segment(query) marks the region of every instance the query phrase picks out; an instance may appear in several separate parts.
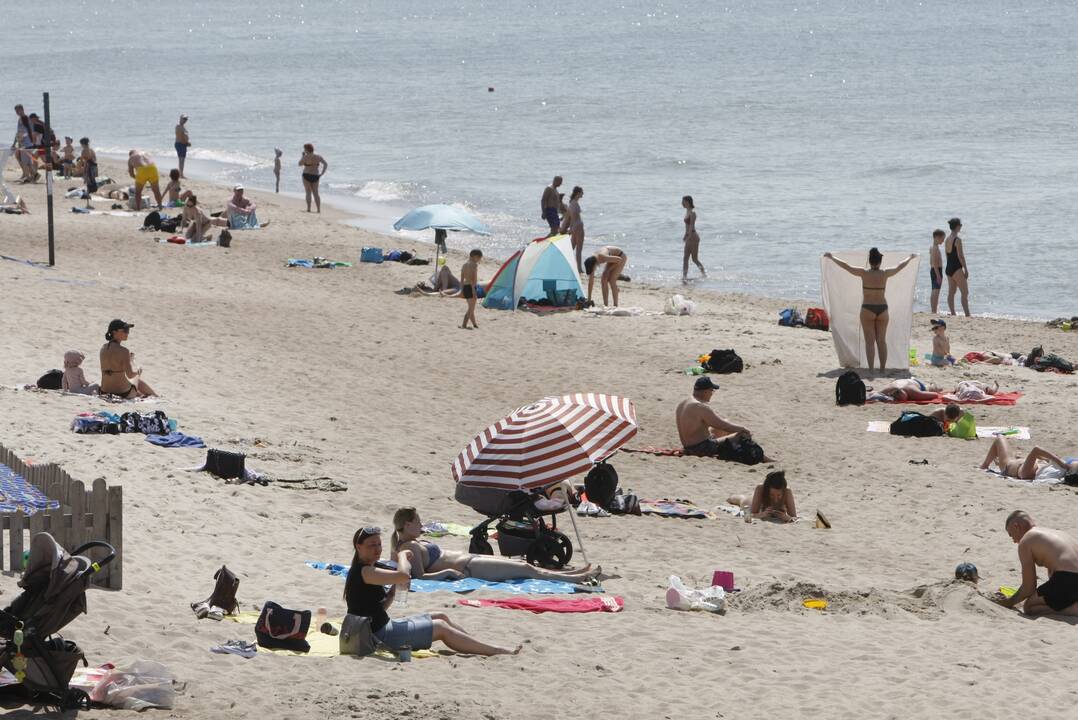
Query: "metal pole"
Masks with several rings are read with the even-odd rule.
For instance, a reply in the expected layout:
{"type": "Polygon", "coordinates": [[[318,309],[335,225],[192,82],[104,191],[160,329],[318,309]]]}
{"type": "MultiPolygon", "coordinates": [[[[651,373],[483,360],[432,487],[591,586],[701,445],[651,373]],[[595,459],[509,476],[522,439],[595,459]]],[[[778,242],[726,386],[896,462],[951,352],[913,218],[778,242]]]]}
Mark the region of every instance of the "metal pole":
{"type": "Polygon", "coordinates": [[[42,143],[45,147],[46,157],[47,220],[48,230],[48,263],[50,267],[55,265],[54,226],[53,185],[52,171],[53,149],[53,134],[51,128],[50,115],[49,92],[43,92],[43,108],[45,131],[42,143]]]}

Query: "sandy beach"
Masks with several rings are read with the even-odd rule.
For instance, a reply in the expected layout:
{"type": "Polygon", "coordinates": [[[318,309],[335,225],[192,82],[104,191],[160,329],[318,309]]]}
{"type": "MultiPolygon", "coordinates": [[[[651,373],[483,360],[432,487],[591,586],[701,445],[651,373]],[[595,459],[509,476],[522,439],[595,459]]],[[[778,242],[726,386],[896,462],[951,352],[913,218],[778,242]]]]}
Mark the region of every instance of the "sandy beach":
{"type": "MultiPolygon", "coordinates": [[[[577,312],[547,316],[480,309],[478,331],[459,331],[463,301],[394,294],[428,276],[430,267],[358,264],[362,246],[397,247],[432,257],[434,248],[347,227],[339,210],[309,216],[295,200],[251,190],[267,229],[235,233],[231,248],[161,245],[165,233],[141,232],[142,216],[73,215],[74,200],[56,199],[56,268],[0,260],[3,305],[0,386],[31,383],[72,349],[84,351],[86,377],[99,382],[97,354],[109,319],[122,318],[135,325],[128,343],[162,402],[133,409],[161,409],[212,447],[247,452],[247,467],[305,484],[230,485],[207,474],[182,471],[203,459],[205,450],[157,448],[136,435],[78,435],[68,425],[82,410],[118,408],[97,398],[0,389],[0,442],[27,460],[58,463],[84,483],[102,477],[124,488],[124,589],[89,592],[89,610],[62,633],[80,643],[92,665],[136,657],[162,662],[187,686],[172,711],[149,711],[155,717],[200,718],[421,717],[434,719],[588,717],[672,718],[1003,718],[1021,709],[1041,718],[1070,718],[1077,697],[1068,668],[1078,646],[1072,623],[1053,618],[1027,619],[978,595],[1020,582],[1016,549],[1002,527],[1011,509],[1026,509],[1042,524],[1075,533],[1075,489],[1013,482],[978,470],[989,440],[909,439],[865,432],[868,421],[897,418],[895,406],[835,407],[835,353],[828,333],[776,325],[784,300],[689,291],[699,311],[685,318],[658,313],[674,289],[626,284],[621,304],[645,309],[640,317],[593,317],[577,312]],[[559,615],[460,606],[450,593],[411,593],[405,613],[442,610],[485,640],[525,646],[521,656],[483,659],[446,653],[407,664],[373,658],[215,655],[208,648],[231,638],[254,639],[252,626],[196,619],[188,605],[209,595],[215,570],[224,563],[239,575],[241,609],[257,611],[265,600],[343,615],[342,580],[306,567],[304,561],[349,562],[351,534],[363,524],[388,527],[395,508],[414,504],[425,519],[475,524],[482,516],[454,501],[450,463],[474,434],[517,407],[548,395],[593,391],[625,395],[635,402],[641,430],[630,446],[675,446],[674,407],[692,388],[685,371],[701,353],[729,346],[745,358],[745,372],[721,377],[713,404],[719,414],[747,426],[776,463],[749,467],[713,460],[620,453],[612,459],[624,487],[646,498],[686,498],[709,510],[760,482],[769,467],[784,469],[804,520],[787,527],[719,513],[705,521],[626,516],[578,519],[588,557],[603,566],[603,589],[626,600],[622,613],[559,615]],[[671,573],[702,587],[716,569],[732,570],[740,587],[725,615],[667,610],[664,595],[671,573]],[[357,263],[331,271],[286,268],[286,258],[317,256],[357,263]],[[950,579],[962,560],[978,565],[980,587],[950,579]],[[825,612],[801,607],[808,596],[830,600],[825,612]],[[831,530],[812,527],[817,508],[831,520],[831,530]]],[[[1030,426],[1033,440],[1017,444],[1077,456],[1078,376],[1043,374],[1021,367],[978,365],[967,368],[918,368],[917,376],[943,385],[973,378],[1025,393],[1015,407],[973,407],[979,425],[1030,426]]],[[[1072,360],[1078,357],[1078,335],[1019,320],[948,317],[953,355],[986,350],[1028,352],[1035,344],[1072,360]]],[[[18,188],[33,215],[0,215],[0,255],[46,261],[43,184],[18,188]]],[[[191,181],[207,210],[221,210],[230,191],[191,181]]],[[[917,314],[912,346],[930,348],[929,316],[917,314]]],[[[0,577],[3,604],[18,593],[15,576],[0,577]]],[[[479,271],[485,281],[499,266],[488,258],[479,271]]],[[[442,544],[463,550],[468,539],[448,536],[442,544]]],[[[465,256],[454,250],[448,263],[457,274],[465,256]]],[[[93,710],[79,717],[116,717],[116,711],[93,710]]]]}

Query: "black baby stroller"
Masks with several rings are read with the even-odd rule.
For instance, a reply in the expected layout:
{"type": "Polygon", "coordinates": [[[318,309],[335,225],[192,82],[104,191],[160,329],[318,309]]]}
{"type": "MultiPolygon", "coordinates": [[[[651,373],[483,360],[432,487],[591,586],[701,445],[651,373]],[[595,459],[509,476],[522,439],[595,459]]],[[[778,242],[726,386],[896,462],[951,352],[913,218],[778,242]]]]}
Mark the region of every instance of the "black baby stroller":
{"type": "Polygon", "coordinates": [[[491,492],[489,488],[470,487],[461,483],[457,485],[455,496],[458,501],[489,517],[472,529],[469,551],[476,554],[493,555],[493,549],[488,539],[489,525],[495,524],[500,554],[504,556],[523,556],[528,563],[550,569],[560,569],[569,563],[573,554],[573,547],[568,537],[557,529],[556,515],[570,507],[566,501],[549,497],[540,490],[519,490],[491,492]],[[549,523],[543,518],[549,514],[549,523]]]}
{"type": "Polygon", "coordinates": [[[115,550],[110,544],[97,541],[83,544],[70,555],[47,533],[42,532],[32,537],[27,566],[18,584],[24,591],[0,615],[0,667],[10,671],[32,697],[62,710],[89,708],[89,698],[80,690],[69,688],[68,684],[80,660],[86,663],[83,653],[76,644],[55,634],[87,609],[85,593],[93,575],[115,558],[115,550]],[[83,554],[93,548],[102,548],[108,552],[102,560],[94,561],[83,554]]]}

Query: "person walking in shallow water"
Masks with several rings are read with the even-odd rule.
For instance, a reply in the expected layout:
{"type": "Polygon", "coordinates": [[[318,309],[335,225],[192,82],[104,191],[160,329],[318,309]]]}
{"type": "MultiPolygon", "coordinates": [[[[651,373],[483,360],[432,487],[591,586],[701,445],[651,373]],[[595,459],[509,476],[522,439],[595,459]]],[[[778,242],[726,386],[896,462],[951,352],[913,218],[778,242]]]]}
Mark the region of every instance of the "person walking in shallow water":
{"type": "Polygon", "coordinates": [[[946,262],[945,272],[948,279],[948,303],[950,314],[956,316],[955,305],[955,297],[956,291],[961,291],[961,302],[965,316],[970,316],[968,297],[968,281],[969,273],[964,255],[962,239],[957,235],[962,228],[962,224],[960,218],[953,218],[947,222],[952,233],[945,239],[944,247],[946,262]]]}
{"type": "Polygon", "coordinates": [[[563,180],[561,176],[555,176],[551,184],[545,188],[541,200],[541,210],[542,218],[548,222],[549,228],[549,232],[547,237],[557,234],[561,221],[559,217],[559,209],[562,203],[557,189],[561,185],[563,180]]]}
{"type": "Polygon", "coordinates": [[[311,212],[311,202],[313,197],[317,212],[320,213],[320,204],[319,185],[320,179],[328,168],[328,164],[323,157],[315,153],[313,144],[307,142],[303,147],[304,151],[299,161],[298,165],[302,167],[302,177],[306,200],[307,212],[311,212]]]}
{"type": "Polygon", "coordinates": [[[876,352],[878,348],[881,373],[886,373],[887,352],[886,337],[889,320],[888,307],[885,295],[887,280],[903,269],[916,256],[912,254],[893,268],[881,269],[883,254],[875,247],[870,249],[868,257],[869,268],[854,267],[832,256],[830,252],[825,253],[824,257],[831,260],[843,270],[861,278],[863,289],[863,303],[861,307],[860,316],[865,345],[866,356],[870,372],[874,369],[876,352]]]}
{"type": "Polygon", "coordinates": [[[576,185],[572,190],[568,207],[568,211],[562,220],[560,229],[560,233],[570,232],[571,243],[575,253],[578,274],[584,274],[583,259],[583,250],[585,234],[579,201],[583,194],[583,188],[576,185]]]}
{"type": "Polygon", "coordinates": [[[698,257],[700,239],[696,229],[696,214],[692,196],[687,195],[682,198],[682,206],[685,210],[684,224],[685,222],[683,265],[683,283],[688,281],[688,269],[690,258],[698,268],[703,277],[707,277],[706,271],[698,257]]]}

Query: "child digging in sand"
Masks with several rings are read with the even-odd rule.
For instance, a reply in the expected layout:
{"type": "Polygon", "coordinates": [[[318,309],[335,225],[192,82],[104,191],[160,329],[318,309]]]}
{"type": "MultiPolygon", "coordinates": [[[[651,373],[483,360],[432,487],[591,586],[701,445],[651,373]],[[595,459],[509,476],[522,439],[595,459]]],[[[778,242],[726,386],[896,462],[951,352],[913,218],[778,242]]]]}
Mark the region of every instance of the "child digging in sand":
{"type": "Polygon", "coordinates": [[[478,328],[475,315],[477,299],[477,283],[478,263],[483,257],[482,251],[474,248],[469,254],[469,260],[462,265],[461,276],[461,295],[467,300],[467,310],[460,328],[468,330],[468,322],[471,321],[473,328],[478,328]]]}
{"type": "Polygon", "coordinates": [[[949,340],[946,335],[946,322],[941,319],[932,319],[931,323],[933,338],[933,351],[930,357],[930,361],[933,366],[942,367],[953,361],[950,352],[949,340]]]}

